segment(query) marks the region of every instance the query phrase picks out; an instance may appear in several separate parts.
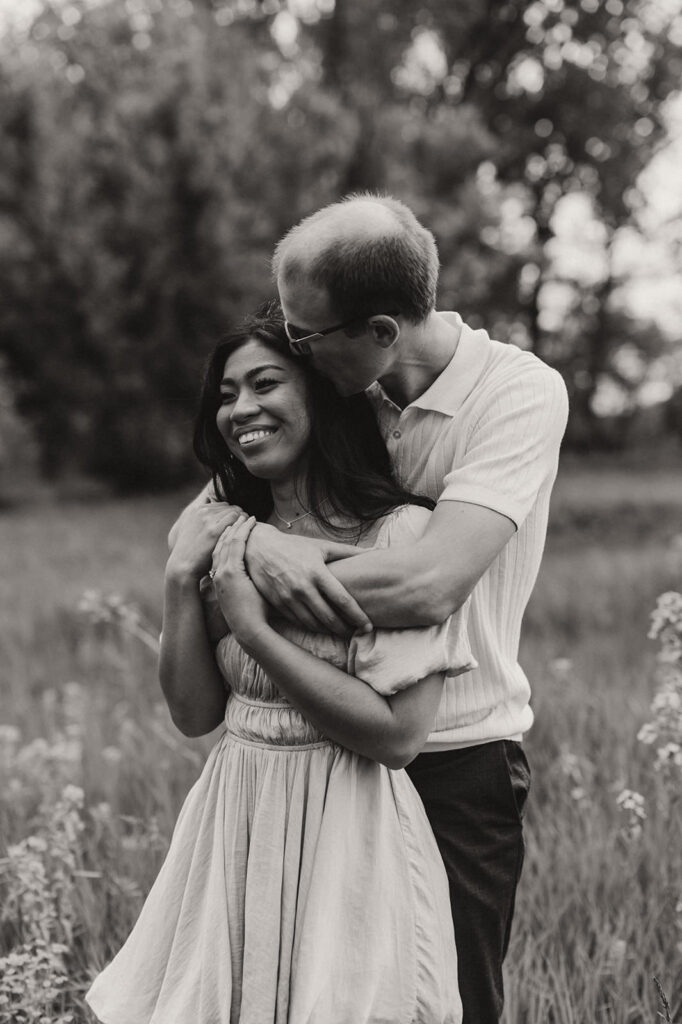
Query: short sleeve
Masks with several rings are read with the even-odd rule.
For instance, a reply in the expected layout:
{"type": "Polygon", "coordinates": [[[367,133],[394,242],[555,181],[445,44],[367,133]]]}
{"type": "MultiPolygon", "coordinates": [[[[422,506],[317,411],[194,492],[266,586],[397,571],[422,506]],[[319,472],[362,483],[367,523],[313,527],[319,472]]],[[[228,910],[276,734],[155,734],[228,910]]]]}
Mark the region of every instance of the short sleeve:
{"type": "Polygon", "coordinates": [[[508,517],[518,528],[529,513],[543,484],[548,480],[553,480],[556,473],[560,446],[567,422],[568,403],[565,385],[560,374],[536,359],[534,365],[524,366],[522,372],[499,388],[474,424],[468,439],[464,457],[445,477],[439,500],[456,500],[485,506],[508,517]]]}
{"type": "MultiPolygon", "coordinates": [[[[438,626],[398,629],[377,629],[368,634],[354,633],[349,646],[347,670],[349,674],[361,679],[382,695],[389,696],[409,687],[428,675],[438,672],[454,677],[477,666],[469,645],[467,627],[469,604],[468,600],[459,610],[438,626]]],[[[387,518],[378,535],[376,547],[412,543],[422,535],[430,514],[426,509],[416,506],[403,506],[387,518]]]]}

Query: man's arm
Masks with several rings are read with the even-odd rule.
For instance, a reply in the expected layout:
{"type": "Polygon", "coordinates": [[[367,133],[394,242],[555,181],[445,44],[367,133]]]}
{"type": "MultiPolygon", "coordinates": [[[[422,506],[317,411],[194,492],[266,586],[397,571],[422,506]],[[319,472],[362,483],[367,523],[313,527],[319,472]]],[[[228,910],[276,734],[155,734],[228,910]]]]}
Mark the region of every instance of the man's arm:
{"type": "Polygon", "coordinates": [[[515,532],[515,525],[509,518],[483,506],[449,500],[440,502],[432,514],[425,532],[413,545],[366,551],[354,558],[332,563],[329,568],[333,575],[353,596],[376,627],[404,627],[439,624],[462,606],[479,580],[515,532]]]}
{"type": "Polygon", "coordinates": [[[289,537],[273,530],[254,532],[249,541],[247,567],[260,592],[276,607],[294,610],[297,619],[309,628],[319,631],[348,632],[339,626],[338,614],[333,617],[325,611],[325,602],[331,602],[352,628],[362,628],[366,622],[353,615],[356,605],[360,606],[374,626],[403,627],[439,624],[463,604],[480,578],[513,534],[515,526],[507,517],[482,506],[456,501],[442,501],[431,514],[426,531],[411,544],[358,552],[355,556],[325,563],[322,551],[305,538],[289,537]]]}
{"type": "MultiPolygon", "coordinates": [[[[525,368],[485,409],[468,440],[466,453],[445,477],[439,502],[423,535],[412,546],[365,552],[341,564],[317,565],[312,575],[298,560],[288,541],[256,533],[250,540],[247,555],[248,570],[262,594],[278,609],[296,606],[298,620],[312,629],[307,609],[315,609],[314,619],[337,633],[325,610],[333,591],[340,583],[367,613],[374,624],[389,627],[435,624],[441,621],[461,605],[534,505],[540,488],[554,477],[567,415],[566,388],[558,374],[542,364],[525,368]]],[[[337,602],[336,607],[350,624],[354,624],[337,602]]]]}

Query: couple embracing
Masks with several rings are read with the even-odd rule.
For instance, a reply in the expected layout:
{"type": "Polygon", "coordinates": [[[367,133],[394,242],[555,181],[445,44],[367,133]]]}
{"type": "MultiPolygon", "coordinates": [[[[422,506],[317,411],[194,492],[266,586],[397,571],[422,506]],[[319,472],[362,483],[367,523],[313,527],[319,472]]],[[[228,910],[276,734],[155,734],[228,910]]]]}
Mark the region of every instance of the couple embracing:
{"type": "Polygon", "coordinates": [[[95,981],[87,998],[102,1024],[493,1024],[502,1012],[502,972],[523,858],[522,816],[530,778],[520,739],[532,723],[529,684],[517,660],[521,619],[539,568],[568,401],[561,377],[532,355],[469,328],[456,313],[435,312],[438,260],[434,238],[402,203],[370,194],[347,198],[301,221],[276,246],[274,268],[281,305],[248,318],[216,345],[207,370],[195,432],[195,449],[213,480],[173,527],[166,576],[160,678],[173,719],[184,734],[197,736],[225,726],[180,814],[167,857],[127,943],[95,981]]]}

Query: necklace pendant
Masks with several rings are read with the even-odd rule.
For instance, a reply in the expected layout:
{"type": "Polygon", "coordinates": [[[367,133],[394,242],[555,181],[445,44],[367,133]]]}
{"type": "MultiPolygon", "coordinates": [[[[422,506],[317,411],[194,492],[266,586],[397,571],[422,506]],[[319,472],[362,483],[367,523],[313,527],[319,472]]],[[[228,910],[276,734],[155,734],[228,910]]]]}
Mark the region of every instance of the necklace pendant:
{"type": "Polygon", "coordinates": [[[291,530],[294,524],[302,519],[312,515],[325,503],[321,501],[314,509],[308,510],[298,514],[290,521],[285,519],[277,510],[276,506],[273,505],[274,514],[281,523],[289,530],[291,530]]]}

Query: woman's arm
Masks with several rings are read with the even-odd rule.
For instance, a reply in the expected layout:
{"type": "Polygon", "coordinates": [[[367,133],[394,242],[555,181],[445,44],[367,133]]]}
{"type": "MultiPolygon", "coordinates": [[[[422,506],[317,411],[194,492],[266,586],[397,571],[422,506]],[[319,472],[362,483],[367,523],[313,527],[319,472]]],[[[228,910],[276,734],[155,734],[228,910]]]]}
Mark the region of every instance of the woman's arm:
{"type": "Polygon", "coordinates": [[[404,767],[420,752],[433,725],[442,693],[443,677],[440,673],[429,675],[414,685],[392,696],[386,697],[376,692],[366,683],[322,660],[281,636],[267,624],[255,629],[246,624],[234,635],[245,651],[258,662],[266,673],[293,705],[324,735],[347,748],[394,769],[404,767]]]}
{"type": "Polygon", "coordinates": [[[164,608],[159,670],[160,683],[174,723],[184,735],[194,737],[209,733],[219,725],[224,717],[227,695],[224,681],[216,664],[213,647],[207,633],[203,607],[196,578],[176,571],[166,571],[164,598],[164,608]]]}
{"type": "Polygon", "coordinates": [[[364,682],[306,651],[279,634],[269,625],[267,605],[250,579],[244,566],[244,552],[247,538],[256,521],[251,520],[227,529],[216,546],[213,557],[215,573],[214,584],[219,603],[233,635],[245,651],[258,662],[269,677],[301,713],[326,736],[353,751],[394,768],[402,767],[414,758],[421,749],[434,721],[442,690],[443,677],[438,673],[426,677],[408,689],[389,697],[381,695],[364,682]]]}
{"type": "Polygon", "coordinates": [[[187,737],[209,733],[219,725],[224,715],[226,699],[225,685],[214,658],[213,648],[208,635],[203,606],[199,590],[199,581],[210,569],[213,550],[224,529],[234,521],[231,507],[215,503],[207,503],[184,512],[166,568],[165,579],[163,625],[159,670],[160,683],[174,723],[187,737]]]}

